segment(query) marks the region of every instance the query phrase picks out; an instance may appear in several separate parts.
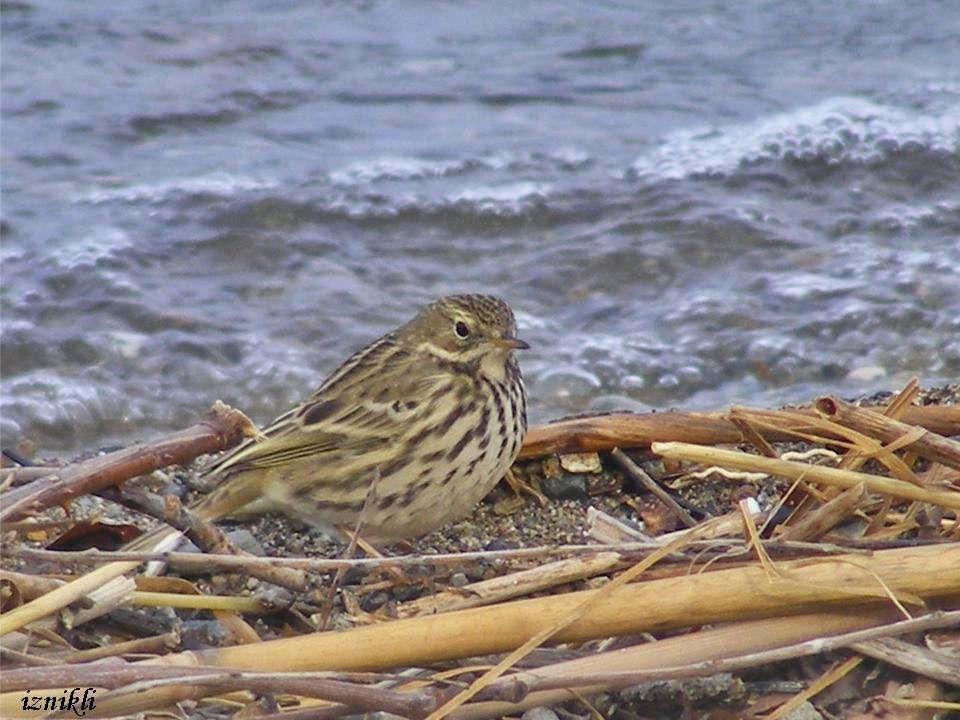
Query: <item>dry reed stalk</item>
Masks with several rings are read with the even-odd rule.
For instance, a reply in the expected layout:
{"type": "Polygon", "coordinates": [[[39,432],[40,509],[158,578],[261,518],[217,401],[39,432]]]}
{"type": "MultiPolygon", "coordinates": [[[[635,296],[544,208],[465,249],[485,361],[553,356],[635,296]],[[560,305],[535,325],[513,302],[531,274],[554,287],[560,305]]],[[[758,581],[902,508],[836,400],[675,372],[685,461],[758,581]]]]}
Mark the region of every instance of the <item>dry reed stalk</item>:
{"type": "MultiPolygon", "coordinates": [[[[876,551],[871,555],[849,555],[820,559],[777,562],[773,575],[756,566],[717,570],[697,575],[654,580],[619,587],[592,608],[589,614],[569,624],[552,637],[551,642],[578,642],[590,639],[719,622],[798,614],[873,602],[875,606],[890,607],[890,593],[906,602],[960,597],[960,546],[944,545],[876,551]]],[[[349,630],[267,641],[256,645],[203,650],[167,656],[154,662],[179,665],[203,664],[281,672],[305,670],[363,670],[427,665],[447,660],[516,649],[545,629],[561,624],[601,589],[504,603],[495,606],[403,620],[349,630]]],[[[156,694],[146,693],[117,707],[104,702],[104,711],[132,713],[169,704],[203,692],[184,688],[156,694]]],[[[0,715],[18,704],[18,697],[8,693],[0,699],[0,715]]]]}
{"type": "MultiPolygon", "coordinates": [[[[877,656],[876,646],[906,646],[903,656],[889,655],[882,658],[934,678],[953,671],[953,682],[960,675],[947,664],[950,658],[934,658],[932,653],[888,638],[903,634],[956,625],[960,611],[934,613],[908,621],[890,622],[896,614],[885,608],[851,607],[842,611],[740,622],[522,671],[496,681],[482,692],[476,703],[458,709],[450,717],[480,719],[518,713],[528,708],[567,700],[571,688],[585,694],[609,691],[645,682],[680,679],[741,670],[849,646],[868,648],[866,655],[877,656]]],[[[177,668],[140,663],[109,667],[83,666],[70,669],[60,666],[30,670],[14,670],[6,676],[10,691],[34,686],[37,680],[58,680],[82,686],[117,688],[134,683],[143,691],[150,679],[187,684],[206,674],[209,680],[233,678],[232,687],[245,687],[235,681],[241,677],[250,681],[246,687],[274,693],[297,690],[285,681],[293,675],[228,672],[205,666],[177,668]],[[271,686],[269,678],[281,679],[271,686]]],[[[395,708],[402,702],[419,717],[437,707],[438,697],[420,681],[402,687],[402,696],[366,697],[367,702],[387,702],[376,709],[395,708]]],[[[363,695],[366,685],[351,690],[334,679],[333,685],[344,688],[329,698],[363,695]]],[[[326,678],[319,677],[314,692],[300,692],[307,697],[324,697],[326,678]]],[[[222,684],[207,692],[229,689],[222,684]]],[[[441,673],[437,676],[454,676],[458,673],[441,673]]]]}
{"type": "MultiPolygon", "coordinates": [[[[430,687],[421,692],[385,690],[372,685],[341,681],[318,673],[276,673],[266,674],[211,667],[163,667],[128,664],[120,666],[102,664],[98,667],[57,666],[44,668],[45,673],[65,683],[79,680],[81,686],[94,687],[101,691],[101,696],[96,698],[97,707],[83,717],[102,717],[100,710],[102,689],[114,690],[111,703],[119,704],[126,695],[157,692],[169,686],[189,684],[206,689],[208,695],[238,694],[248,700],[251,692],[295,695],[343,703],[341,710],[383,710],[412,717],[425,715],[423,708],[436,704],[436,696],[430,687]]],[[[10,671],[10,686],[34,692],[36,671],[31,671],[28,678],[20,671],[10,671]]],[[[36,711],[24,710],[11,707],[11,714],[3,717],[37,717],[36,711]]]]}
{"type": "MultiPolygon", "coordinates": [[[[28,574],[8,570],[0,569],[0,582],[17,600],[30,601],[64,585],[65,581],[59,579],[28,574]]],[[[15,605],[7,606],[8,601],[4,600],[4,611],[8,610],[15,605]]]]}
{"type": "Polygon", "coordinates": [[[665,457],[708,465],[718,465],[741,470],[761,472],[794,480],[802,479],[806,481],[844,488],[853,488],[862,483],[870,492],[890,495],[902,499],[929,503],[960,511],[960,492],[922,488],[899,480],[862,473],[786,461],[734,451],[675,442],[653,443],[652,451],[665,457]]]}
{"type": "MultiPolygon", "coordinates": [[[[842,612],[826,612],[730,623],[686,634],[598,653],[514,673],[492,685],[482,697],[496,696],[513,685],[521,684],[531,693],[576,687],[582,689],[608,691],[643,682],[684,678],[737,670],[858,645],[884,642],[893,636],[955,625],[960,619],[960,610],[930,613],[913,619],[896,621],[896,614],[888,609],[853,606],[842,612]]],[[[938,673],[953,666],[948,664],[934,669],[938,673]]]]}
{"type": "Polygon", "coordinates": [[[810,511],[800,519],[791,518],[790,522],[778,529],[777,538],[790,541],[814,539],[818,538],[850,517],[867,499],[866,486],[859,485],[843,491],[817,508],[810,511]]]}
{"type": "Polygon", "coordinates": [[[889,622],[895,616],[885,609],[849,608],[843,612],[823,613],[739,622],[602,653],[516,673],[499,681],[477,702],[459,709],[450,716],[456,720],[480,720],[518,713],[533,707],[552,705],[570,699],[569,688],[576,688],[585,695],[616,690],[646,682],[682,679],[740,670],[838,649],[854,642],[956,623],[958,613],[936,613],[911,621],[889,622]],[[518,703],[492,699],[512,686],[522,687],[528,692],[518,703]]]}
{"type": "Polygon", "coordinates": [[[199,610],[213,610],[259,614],[263,614],[276,611],[275,609],[255,598],[247,596],[232,596],[167,593],[136,591],[130,595],[129,604],[142,607],[164,607],[199,610]]]}
{"type": "Polygon", "coordinates": [[[623,590],[629,582],[635,580],[661,560],[673,552],[681,549],[691,541],[687,538],[682,538],[666,545],[623,572],[604,586],[583,596],[578,602],[556,620],[543,626],[491,668],[484,672],[466,688],[462,690],[428,715],[426,720],[441,720],[499,678],[517,663],[549,640],[553,639],[579,621],[592,614],[618,591],[623,590]]]}
{"type": "MultiPolygon", "coordinates": [[[[115,562],[92,571],[30,602],[0,616],[0,637],[56,612],[73,602],[80,599],[101,588],[111,581],[115,580],[122,574],[139,566],[140,562],[115,562]]],[[[134,585],[131,580],[128,587],[129,592],[133,591],[134,585]]]]}

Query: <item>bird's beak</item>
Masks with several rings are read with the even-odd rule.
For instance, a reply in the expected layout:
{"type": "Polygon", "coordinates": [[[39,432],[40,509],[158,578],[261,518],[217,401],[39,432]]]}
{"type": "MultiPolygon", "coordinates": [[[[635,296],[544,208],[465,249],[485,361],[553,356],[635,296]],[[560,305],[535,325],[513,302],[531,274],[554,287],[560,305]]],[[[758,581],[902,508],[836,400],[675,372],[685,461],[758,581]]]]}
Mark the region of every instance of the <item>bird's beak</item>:
{"type": "Polygon", "coordinates": [[[518,338],[507,336],[491,339],[490,343],[498,348],[507,350],[522,349],[529,349],[529,344],[518,338]]]}

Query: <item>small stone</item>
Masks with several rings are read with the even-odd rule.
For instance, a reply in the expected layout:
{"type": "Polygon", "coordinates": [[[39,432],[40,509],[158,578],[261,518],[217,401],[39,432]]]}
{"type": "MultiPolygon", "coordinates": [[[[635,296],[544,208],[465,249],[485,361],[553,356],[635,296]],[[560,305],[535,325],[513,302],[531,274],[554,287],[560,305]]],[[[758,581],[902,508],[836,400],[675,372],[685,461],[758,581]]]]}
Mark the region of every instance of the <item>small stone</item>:
{"type": "Polygon", "coordinates": [[[806,701],[792,711],[786,716],[786,720],[823,720],[823,716],[812,703],[806,701]]]}
{"type": "Polygon", "coordinates": [[[487,551],[494,551],[515,549],[520,545],[514,540],[503,538],[496,538],[483,546],[483,549],[487,551]]]}
{"type": "Polygon", "coordinates": [[[658,482],[663,478],[666,473],[666,469],[663,460],[660,458],[653,458],[638,463],[641,468],[653,479],[658,482]]]}
{"type": "Polygon", "coordinates": [[[456,572],[451,575],[449,581],[450,585],[457,588],[461,588],[467,585],[469,581],[465,573],[461,572],[456,572]]]}
{"type": "Polygon", "coordinates": [[[188,650],[194,650],[213,647],[220,647],[227,643],[228,635],[226,631],[219,622],[208,620],[194,620],[190,621],[184,621],[180,627],[181,641],[181,648],[188,650]]]}
{"type": "Polygon", "coordinates": [[[424,594],[421,587],[413,585],[396,587],[393,593],[395,601],[402,602],[409,601],[420,597],[424,594]]]}
{"type": "Polygon", "coordinates": [[[589,473],[593,474],[601,472],[602,466],[599,455],[594,452],[587,452],[583,453],[574,453],[564,454],[559,456],[559,462],[561,467],[568,472],[573,473],[589,473]]]}
{"type": "Polygon", "coordinates": [[[258,539],[246,528],[238,528],[227,533],[226,534],[227,539],[237,547],[245,552],[258,556],[265,555],[263,547],[258,539]]]}
{"type": "Polygon", "coordinates": [[[390,597],[385,591],[380,591],[364,596],[360,601],[360,607],[366,612],[373,612],[375,611],[387,603],[390,597]]]}
{"type": "Polygon", "coordinates": [[[559,720],[559,717],[555,711],[546,707],[534,707],[524,712],[520,720],[559,720]]]}
{"type": "Polygon", "coordinates": [[[582,475],[564,475],[560,477],[541,481],[541,490],[548,498],[555,501],[564,500],[583,500],[588,497],[586,476],[582,475]]]}
{"type": "Polygon", "coordinates": [[[363,567],[350,567],[344,573],[342,581],[342,585],[346,586],[361,585],[364,579],[368,573],[363,567]]]}

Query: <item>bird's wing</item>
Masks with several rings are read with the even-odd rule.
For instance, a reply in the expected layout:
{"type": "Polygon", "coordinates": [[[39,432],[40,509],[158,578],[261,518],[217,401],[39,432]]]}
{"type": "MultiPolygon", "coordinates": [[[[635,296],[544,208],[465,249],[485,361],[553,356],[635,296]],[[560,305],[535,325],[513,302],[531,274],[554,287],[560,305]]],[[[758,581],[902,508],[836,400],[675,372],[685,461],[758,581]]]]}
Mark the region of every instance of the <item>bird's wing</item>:
{"type": "Polygon", "coordinates": [[[382,372],[384,360],[399,361],[402,366],[409,367],[401,356],[405,351],[398,347],[393,337],[388,335],[357,352],[332,374],[310,398],[279,417],[263,430],[260,436],[246,441],[219,459],[206,470],[208,474],[232,474],[250,469],[275,467],[303,458],[332,452],[355,455],[376,451],[393,443],[397,435],[417,413],[424,389],[434,381],[429,368],[402,373],[382,372]]]}

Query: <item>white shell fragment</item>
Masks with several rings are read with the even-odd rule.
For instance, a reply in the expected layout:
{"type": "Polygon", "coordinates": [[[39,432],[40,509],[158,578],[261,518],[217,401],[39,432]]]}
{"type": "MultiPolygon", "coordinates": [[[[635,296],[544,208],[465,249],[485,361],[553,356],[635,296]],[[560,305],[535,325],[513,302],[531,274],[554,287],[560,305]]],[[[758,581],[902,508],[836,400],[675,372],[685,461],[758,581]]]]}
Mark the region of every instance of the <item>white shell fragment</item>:
{"type": "Polygon", "coordinates": [[[600,473],[602,468],[599,455],[594,452],[587,452],[585,453],[577,453],[563,454],[559,456],[559,461],[562,468],[568,472],[573,473],[600,473]]]}

